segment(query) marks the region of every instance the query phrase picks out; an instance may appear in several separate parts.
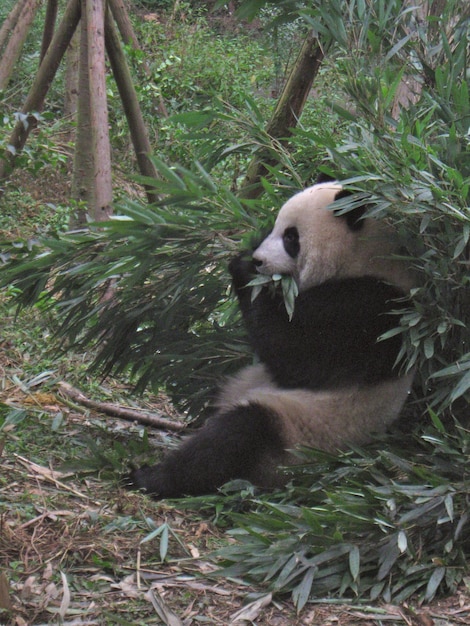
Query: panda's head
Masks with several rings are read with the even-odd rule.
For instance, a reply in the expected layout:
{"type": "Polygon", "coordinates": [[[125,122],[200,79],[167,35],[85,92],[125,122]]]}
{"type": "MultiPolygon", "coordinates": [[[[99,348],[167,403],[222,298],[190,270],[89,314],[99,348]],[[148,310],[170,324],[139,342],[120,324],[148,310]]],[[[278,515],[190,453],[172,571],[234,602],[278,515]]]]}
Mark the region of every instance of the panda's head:
{"type": "Polygon", "coordinates": [[[265,238],[253,254],[254,263],[260,273],[270,275],[277,274],[290,275],[295,279],[301,291],[331,279],[372,275],[392,283],[406,290],[411,287],[409,278],[399,262],[392,258],[397,249],[393,231],[381,220],[367,216],[367,207],[361,207],[345,212],[343,207],[335,209],[334,203],[348,193],[336,182],[324,182],[315,185],[295,195],[282,206],[271,233],[265,238]]]}

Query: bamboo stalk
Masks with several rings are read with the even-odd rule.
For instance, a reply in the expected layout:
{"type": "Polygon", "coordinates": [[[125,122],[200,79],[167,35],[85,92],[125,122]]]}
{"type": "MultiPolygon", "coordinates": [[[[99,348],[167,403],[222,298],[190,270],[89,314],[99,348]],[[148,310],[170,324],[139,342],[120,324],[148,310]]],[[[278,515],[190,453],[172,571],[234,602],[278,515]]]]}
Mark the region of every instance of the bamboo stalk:
{"type": "Polygon", "coordinates": [[[39,0],[28,0],[24,5],[12,29],[11,34],[0,61],[0,90],[5,89],[13,72],[14,67],[21,53],[25,41],[35,16],[39,7],[39,0]]]}
{"type": "Polygon", "coordinates": [[[46,11],[43,34],[41,45],[40,58],[41,63],[52,40],[57,16],[58,6],[58,0],[48,0],[46,11]]]}
{"type": "Polygon", "coordinates": [[[3,23],[0,29],[0,51],[3,49],[11,33],[18,21],[20,15],[24,6],[31,0],[18,0],[18,2],[14,5],[9,14],[3,23]]]}
{"type": "Polygon", "coordinates": [[[94,220],[107,220],[112,212],[112,187],[111,164],[111,152],[109,134],[109,126],[107,104],[106,79],[104,26],[105,14],[105,0],[86,0],[87,37],[88,41],[88,55],[90,102],[90,119],[91,123],[94,161],[94,220]]]}

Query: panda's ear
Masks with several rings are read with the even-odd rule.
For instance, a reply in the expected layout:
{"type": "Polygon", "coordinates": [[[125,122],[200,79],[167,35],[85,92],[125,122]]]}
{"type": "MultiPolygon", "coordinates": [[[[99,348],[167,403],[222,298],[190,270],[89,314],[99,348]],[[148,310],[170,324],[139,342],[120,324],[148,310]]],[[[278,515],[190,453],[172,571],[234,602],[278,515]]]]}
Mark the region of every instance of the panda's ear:
{"type": "Polygon", "coordinates": [[[318,175],[316,180],[316,184],[322,183],[335,181],[339,179],[338,178],[330,175],[329,173],[321,171],[318,175]]]}
{"type": "MultiPolygon", "coordinates": [[[[336,215],[345,219],[350,230],[355,231],[361,230],[364,225],[364,220],[362,219],[367,210],[367,205],[363,205],[343,213],[335,212],[336,215]]],[[[335,201],[354,195],[349,191],[345,189],[341,189],[335,196],[335,201]]]]}

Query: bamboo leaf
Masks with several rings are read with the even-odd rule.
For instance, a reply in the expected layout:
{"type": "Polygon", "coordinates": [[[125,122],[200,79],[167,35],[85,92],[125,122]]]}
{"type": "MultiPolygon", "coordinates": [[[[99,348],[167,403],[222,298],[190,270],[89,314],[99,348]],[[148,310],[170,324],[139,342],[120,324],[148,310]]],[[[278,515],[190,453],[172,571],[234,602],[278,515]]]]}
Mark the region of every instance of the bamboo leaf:
{"type": "Polygon", "coordinates": [[[162,562],[166,559],[168,552],[169,530],[168,526],[169,525],[165,524],[161,527],[163,528],[160,539],[159,551],[160,553],[160,558],[162,562]]]}
{"type": "Polygon", "coordinates": [[[408,543],[406,534],[403,530],[398,533],[398,539],[397,543],[400,553],[404,553],[407,549],[408,543]]]}
{"type": "Polygon", "coordinates": [[[360,552],[358,546],[352,545],[349,554],[349,568],[352,578],[354,582],[358,579],[360,571],[360,552]]]}
{"type": "Polygon", "coordinates": [[[309,599],[317,570],[317,567],[309,567],[306,572],[300,584],[295,587],[292,592],[292,596],[293,600],[298,612],[302,610],[309,599]]]}
{"type": "Polygon", "coordinates": [[[453,524],[454,518],[454,511],[453,496],[450,492],[445,496],[444,501],[445,507],[450,520],[453,524]]]}
{"type": "Polygon", "coordinates": [[[457,384],[452,390],[450,397],[450,401],[453,402],[466,394],[470,388],[470,372],[468,372],[463,376],[462,376],[460,380],[457,384]]]}
{"type": "Polygon", "coordinates": [[[430,578],[426,588],[425,597],[426,601],[430,601],[435,595],[444,577],[446,571],[446,567],[437,567],[433,572],[430,578]]]}

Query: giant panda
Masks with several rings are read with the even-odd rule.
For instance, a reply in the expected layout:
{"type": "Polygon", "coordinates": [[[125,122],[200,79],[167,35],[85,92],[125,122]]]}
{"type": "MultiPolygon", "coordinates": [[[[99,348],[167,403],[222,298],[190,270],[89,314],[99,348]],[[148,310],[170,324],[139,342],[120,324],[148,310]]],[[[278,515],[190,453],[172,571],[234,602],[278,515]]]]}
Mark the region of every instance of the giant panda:
{"type": "Polygon", "coordinates": [[[161,499],[212,493],[230,479],[245,479],[262,488],[272,488],[284,484],[285,472],[278,468],[297,462],[293,450],[300,445],[334,452],[353,444],[365,444],[377,433],[384,431],[398,416],[410,390],[412,373],[402,374],[396,362],[401,346],[400,335],[391,333],[389,339],[379,340],[382,335],[398,325],[398,317],[390,313],[402,307],[412,284],[412,275],[395,254],[398,249],[394,233],[384,221],[368,216],[365,205],[346,212],[343,205],[334,204],[347,193],[337,181],[318,183],[296,194],[282,206],[271,233],[252,251],[245,251],[231,260],[229,267],[235,291],[257,364],[246,367],[223,384],[215,403],[215,412],[200,429],[167,454],[160,464],[135,470],[130,475],[130,485],[161,499]],[[282,293],[265,286],[254,299],[249,282],[259,273],[269,275],[280,274],[290,276],[297,282],[298,291],[292,316],[287,313],[282,293]]]}

